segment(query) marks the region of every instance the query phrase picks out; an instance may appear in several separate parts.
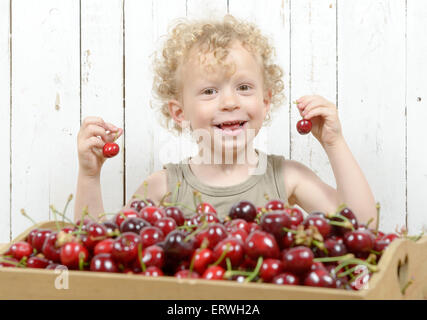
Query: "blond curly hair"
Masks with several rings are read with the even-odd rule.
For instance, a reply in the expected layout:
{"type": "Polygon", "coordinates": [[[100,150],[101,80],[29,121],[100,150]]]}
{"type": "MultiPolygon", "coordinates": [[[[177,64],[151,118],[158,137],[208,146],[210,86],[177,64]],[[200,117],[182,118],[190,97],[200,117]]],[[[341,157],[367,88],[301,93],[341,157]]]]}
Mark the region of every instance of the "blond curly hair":
{"type": "MultiPolygon", "coordinates": [[[[180,65],[185,62],[191,49],[197,45],[200,49],[199,58],[202,54],[213,53],[217,64],[223,65],[228,54],[228,50],[234,41],[238,41],[253,54],[257,54],[262,62],[264,82],[264,89],[271,90],[271,112],[276,109],[282,104],[284,97],[284,83],[282,79],[283,71],[273,60],[275,52],[268,38],[262,34],[260,30],[255,24],[239,20],[230,15],[226,15],[222,20],[201,20],[191,21],[187,19],[181,19],[176,22],[163,45],[162,49],[155,53],[153,62],[154,72],[153,90],[154,98],[151,102],[151,106],[159,112],[161,124],[166,128],[178,134],[182,131],[181,127],[173,121],[168,109],[168,100],[180,98],[180,88],[177,72],[180,65]]],[[[264,124],[269,123],[271,116],[264,120],[264,124]]]]}

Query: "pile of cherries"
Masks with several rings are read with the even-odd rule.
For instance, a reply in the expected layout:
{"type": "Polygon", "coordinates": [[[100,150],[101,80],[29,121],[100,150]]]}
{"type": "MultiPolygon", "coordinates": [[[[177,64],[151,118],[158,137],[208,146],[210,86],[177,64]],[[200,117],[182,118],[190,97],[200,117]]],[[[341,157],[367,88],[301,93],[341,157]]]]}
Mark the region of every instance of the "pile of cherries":
{"type": "Polygon", "coordinates": [[[306,216],[296,207],[288,207],[280,200],[269,200],[264,207],[257,207],[249,201],[240,201],[232,206],[227,217],[222,221],[213,206],[206,202],[196,201],[193,215],[185,217],[182,205],[169,203],[156,206],[150,199],[134,198],[130,209],[117,213],[108,221],[96,221],[85,212],[81,220],[69,227],[60,227],[57,222],[57,230],[33,229],[24,240],[14,243],[0,259],[0,267],[20,267],[54,269],[60,266],[75,270],[138,274],[146,276],[174,276],[178,278],[200,278],[210,280],[229,280],[241,282],[261,282],[282,285],[300,285],[355,290],[360,289],[377,269],[378,261],[387,246],[395,239],[402,236],[394,233],[386,234],[359,223],[351,210],[343,206],[331,215],[315,211],[306,216]]]}

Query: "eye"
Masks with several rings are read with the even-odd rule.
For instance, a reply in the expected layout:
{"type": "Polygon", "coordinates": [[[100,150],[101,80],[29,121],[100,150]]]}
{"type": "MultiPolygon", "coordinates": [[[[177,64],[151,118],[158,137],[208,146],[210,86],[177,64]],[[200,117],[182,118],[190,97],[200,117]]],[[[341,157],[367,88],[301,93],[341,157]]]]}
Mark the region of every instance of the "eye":
{"type": "Polygon", "coordinates": [[[206,88],[208,89],[204,89],[202,92],[202,94],[208,95],[212,95],[218,92],[216,91],[218,90],[211,88],[206,88]]]}
{"type": "Polygon", "coordinates": [[[245,84],[244,85],[240,85],[239,88],[239,90],[243,91],[247,91],[251,89],[251,87],[249,85],[245,84]]]}

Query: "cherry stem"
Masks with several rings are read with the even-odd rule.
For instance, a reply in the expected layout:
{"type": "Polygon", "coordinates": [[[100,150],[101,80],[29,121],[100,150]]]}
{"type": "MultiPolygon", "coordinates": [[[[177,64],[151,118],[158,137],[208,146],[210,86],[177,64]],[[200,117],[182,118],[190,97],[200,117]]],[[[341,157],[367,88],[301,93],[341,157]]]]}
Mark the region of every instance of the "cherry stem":
{"type": "Polygon", "coordinates": [[[75,227],[77,227],[77,225],[71,220],[67,217],[63,215],[58,210],[57,212],[56,208],[52,205],[51,204],[49,208],[57,214],[61,216],[71,224],[75,227]]]}
{"type": "Polygon", "coordinates": [[[193,200],[195,209],[193,210],[197,211],[197,208],[200,203],[201,205],[202,200],[201,199],[201,193],[198,191],[193,191],[193,200]]]}
{"type": "Polygon", "coordinates": [[[170,202],[164,202],[164,205],[169,206],[167,207],[172,206],[178,206],[186,209],[194,213],[196,212],[196,210],[187,206],[186,205],[182,203],[176,202],[168,203],[170,202]]]}
{"type": "Polygon", "coordinates": [[[328,255],[328,251],[324,245],[324,243],[317,240],[314,240],[313,238],[312,243],[313,244],[321,250],[326,254],[328,255]]]}
{"type": "Polygon", "coordinates": [[[143,256],[142,258],[142,243],[139,243],[138,246],[138,260],[139,260],[142,271],[145,272],[146,270],[146,266],[144,262],[142,260],[143,256]]]}
{"type": "Polygon", "coordinates": [[[159,203],[160,206],[164,206],[164,202],[166,198],[170,195],[171,195],[171,192],[167,192],[161,199],[159,203]]]}
{"type": "Polygon", "coordinates": [[[381,207],[379,202],[376,203],[377,214],[377,218],[375,230],[377,234],[378,233],[379,227],[380,215],[380,211],[381,207]]]}
{"type": "Polygon", "coordinates": [[[347,229],[352,229],[350,230],[354,231],[354,228],[350,221],[343,222],[333,221],[328,221],[329,224],[332,225],[346,228],[347,229]]]}
{"type": "Polygon", "coordinates": [[[224,278],[229,278],[235,275],[249,276],[254,272],[250,271],[233,270],[229,270],[224,273],[224,278]]]}
{"type": "MultiPolygon", "coordinates": [[[[59,224],[57,218],[55,210],[52,210],[52,211],[54,218],[55,223],[57,231],[59,232],[60,230],[59,224]]],[[[63,222],[64,224],[64,221],[63,222]]]]}
{"type": "Polygon", "coordinates": [[[84,255],[86,255],[82,252],[80,252],[79,255],[79,270],[83,270],[84,268],[84,255]]]}
{"type": "Polygon", "coordinates": [[[251,275],[245,279],[245,282],[251,282],[258,274],[262,265],[263,261],[263,257],[261,255],[258,259],[257,265],[256,265],[255,269],[251,275]]]}
{"type": "Polygon", "coordinates": [[[226,255],[229,251],[230,247],[230,245],[231,244],[227,243],[225,249],[222,253],[221,255],[216,262],[211,265],[211,266],[215,266],[220,264],[224,259],[226,255]]]}
{"type": "MultiPolygon", "coordinates": [[[[370,218],[366,224],[366,228],[368,228],[371,223],[373,222],[374,218],[370,218]]],[[[375,231],[376,233],[377,235],[377,231],[375,231]]]]}
{"type": "Polygon", "coordinates": [[[80,240],[80,234],[82,231],[82,229],[84,221],[85,216],[88,215],[88,208],[86,205],[83,209],[82,215],[80,221],[80,225],[79,223],[78,230],[79,234],[77,234],[77,239],[80,240]]]}
{"type": "Polygon", "coordinates": [[[346,254],[346,255],[335,257],[328,257],[316,258],[312,260],[315,262],[335,262],[342,261],[355,258],[353,254],[346,254]]]}
{"type": "Polygon", "coordinates": [[[147,199],[147,196],[148,182],[146,181],[143,182],[144,188],[144,197],[143,201],[146,202],[147,206],[148,204],[148,203],[146,199],[147,199]]]}
{"type": "Polygon", "coordinates": [[[299,233],[295,230],[290,229],[285,227],[283,227],[283,230],[287,232],[294,233],[292,234],[296,234],[299,233]]]}
{"type": "Polygon", "coordinates": [[[232,270],[232,266],[231,261],[229,257],[226,257],[226,260],[227,270],[230,271],[232,270]]]}
{"type": "Polygon", "coordinates": [[[34,220],[26,213],[25,209],[21,209],[21,214],[25,217],[29,219],[34,225],[38,223],[34,222],[36,221],[34,220]]]}
{"type": "Polygon", "coordinates": [[[264,193],[264,198],[268,201],[270,201],[270,199],[267,193],[264,193]]]}
{"type": "Polygon", "coordinates": [[[192,232],[185,238],[184,237],[184,242],[187,242],[197,234],[201,232],[202,231],[207,228],[208,224],[205,220],[202,225],[203,226],[201,226],[192,232]]]}
{"type": "Polygon", "coordinates": [[[62,215],[63,221],[62,221],[64,224],[64,218],[66,214],[67,209],[69,204],[73,198],[73,194],[70,194],[65,205],[63,212],[63,217],[62,215]]]}
{"type": "Polygon", "coordinates": [[[344,277],[353,273],[357,268],[357,266],[354,267],[349,269],[348,269],[344,272],[337,274],[338,277],[344,277]]]}
{"type": "Polygon", "coordinates": [[[9,259],[5,259],[2,257],[0,257],[0,263],[8,263],[14,265],[16,267],[21,267],[25,268],[26,266],[26,265],[21,263],[21,261],[17,262],[8,260],[9,259]]]}
{"type": "Polygon", "coordinates": [[[374,265],[370,264],[363,260],[354,258],[350,258],[352,259],[345,260],[339,265],[334,269],[335,274],[341,269],[345,266],[352,264],[363,265],[367,267],[370,271],[374,272],[378,271],[378,267],[374,265]]]}

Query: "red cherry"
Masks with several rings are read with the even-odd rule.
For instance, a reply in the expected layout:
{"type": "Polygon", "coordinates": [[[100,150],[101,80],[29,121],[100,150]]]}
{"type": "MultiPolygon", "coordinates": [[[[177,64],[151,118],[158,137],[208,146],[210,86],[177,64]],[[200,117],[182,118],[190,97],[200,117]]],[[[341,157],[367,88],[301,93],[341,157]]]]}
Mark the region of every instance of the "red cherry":
{"type": "Polygon", "coordinates": [[[111,254],[109,253],[101,253],[99,254],[94,256],[91,261],[90,267],[90,271],[101,272],[110,272],[115,273],[119,271],[119,270],[111,254]]]}
{"type": "Polygon", "coordinates": [[[260,270],[259,275],[263,280],[265,282],[270,282],[273,278],[281,273],[283,269],[283,265],[281,260],[276,259],[265,259],[262,264],[260,270]]]}
{"type": "Polygon", "coordinates": [[[130,207],[131,208],[138,212],[142,210],[144,207],[151,206],[155,206],[155,204],[152,200],[148,199],[142,200],[138,199],[131,202],[130,207]]]}
{"type": "Polygon", "coordinates": [[[327,239],[326,241],[325,239],[324,245],[326,249],[328,252],[328,256],[331,257],[336,257],[345,255],[348,252],[346,247],[343,243],[333,239],[327,239]]]}
{"type": "Polygon", "coordinates": [[[177,226],[181,226],[184,224],[185,220],[184,215],[181,209],[177,207],[171,206],[172,207],[167,207],[164,209],[165,213],[165,216],[174,219],[177,225],[177,226]]]}
{"type": "Polygon", "coordinates": [[[120,149],[118,144],[117,144],[113,142],[109,143],[106,143],[103,147],[103,153],[104,157],[109,158],[116,156],[119,152],[120,149]]]}
{"type": "Polygon", "coordinates": [[[254,221],[257,215],[257,209],[251,202],[247,201],[239,201],[239,202],[233,205],[230,210],[229,215],[231,219],[238,219],[238,218],[246,220],[247,222],[251,222],[254,221]]]}
{"type": "Polygon", "coordinates": [[[156,245],[153,245],[146,248],[142,251],[142,261],[145,265],[147,267],[154,266],[160,268],[162,268],[164,264],[165,260],[165,255],[164,251],[160,246],[156,245]]]}
{"type": "Polygon", "coordinates": [[[304,216],[302,212],[297,208],[293,208],[289,211],[291,212],[285,211],[289,214],[291,222],[291,225],[297,226],[301,224],[303,222],[304,218],[304,216]]]}
{"type": "Polygon", "coordinates": [[[392,241],[399,238],[396,234],[386,234],[381,237],[377,237],[375,240],[374,246],[373,249],[374,250],[378,252],[382,252],[392,241]]]}
{"type": "Polygon", "coordinates": [[[164,240],[164,238],[165,238],[163,233],[159,228],[151,226],[148,226],[141,229],[140,234],[141,241],[142,243],[142,247],[145,248],[151,246],[160,242],[164,240]]]}
{"type": "Polygon", "coordinates": [[[84,246],[79,243],[75,242],[68,242],[61,247],[60,255],[60,259],[61,263],[71,269],[78,269],[80,261],[86,262],[88,260],[89,254],[87,250],[84,246]]]}
{"type": "Polygon", "coordinates": [[[347,248],[350,252],[355,253],[369,253],[373,249],[375,241],[375,237],[370,231],[366,230],[360,230],[347,232],[344,237],[344,241],[347,248]]]}
{"type": "Polygon", "coordinates": [[[166,263],[168,267],[174,269],[179,263],[181,261],[189,259],[193,254],[194,250],[196,249],[196,245],[197,241],[192,237],[187,239],[187,233],[182,230],[176,229],[168,234],[165,239],[163,243],[163,248],[165,252],[166,258],[166,263]]]}
{"type": "Polygon", "coordinates": [[[94,255],[97,255],[103,253],[111,253],[112,251],[114,240],[115,239],[107,238],[97,243],[94,248],[94,255]]]}
{"type": "Polygon", "coordinates": [[[330,288],[336,288],[336,282],[333,277],[329,274],[327,270],[321,269],[317,269],[317,270],[309,272],[305,278],[304,281],[304,285],[309,286],[319,287],[330,288]]]}
{"type": "Polygon", "coordinates": [[[152,226],[149,222],[144,219],[136,217],[129,217],[124,220],[120,226],[120,232],[123,233],[128,232],[132,232],[136,234],[140,234],[140,231],[145,227],[152,226]]]}
{"type": "Polygon", "coordinates": [[[213,223],[215,224],[210,224],[207,228],[196,235],[196,239],[199,245],[201,245],[205,238],[207,242],[208,240],[208,246],[212,251],[217,244],[217,243],[226,238],[228,234],[226,230],[225,226],[219,223],[213,223]]]}
{"type": "Polygon", "coordinates": [[[9,257],[6,257],[2,258],[2,261],[0,261],[0,268],[5,267],[16,267],[16,263],[17,265],[19,262],[17,259],[9,257]]]}
{"type": "Polygon", "coordinates": [[[246,240],[244,246],[246,254],[253,260],[257,260],[259,256],[263,256],[264,259],[271,258],[278,258],[280,254],[279,248],[275,239],[272,235],[263,231],[255,231],[249,235],[246,240]]]}
{"type": "Polygon", "coordinates": [[[157,267],[153,266],[151,266],[147,268],[145,272],[141,272],[140,274],[144,276],[148,276],[155,277],[163,276],[164,275],[161,269],[157,267]]]}
{"type": "Polygon", "coordinates": [[[207,268],[204,273],[203,272],[202,278],[208,280],[223,280],[224,275],[225,271],[226,270],[219,266],[210,266],[212,267],[207,268]]]}
{"type": "MultiPolygon", "coordinates": [[[[343,208],[339,213],[339,215],[341,215],[348,219],[352,224],[355,230],[358,229],[358,222],[356,217],[352,211],[348,208],[343,208]]],[[[351,230],[350,229],[339,226],[333,226],[334,235],[335,234],[339,235],[343,235],[347,232],[351,230]]],[[[335,217],[330,220],[335,221],[342,222],[343,220],[339,218],[335,217]]]]}
{"type": "Polygon", "coordinates": [[[138,254],[138,246],[141,242],[141,238],[134,233],[130,232],[126,232],[122,234],[114,241],[112,251],[112,255],[115,260],[122,263],[127,264],[135,260],[138,254]]]}
{"type": "Polygon", "coordinates": [[[261,226],[255,222],[249,222],[248,224],[249,228],[249,232],[246,232],[249,234],[253,232],[254,231],[258,230],[262,231],[261,226]]]}
{"type": "Polygon", "coordinates": [[[286,232],[282,237],[280,244],[282,249],[289,248],[294,245],[295,239],[295,235],[294,233],[289,231],[290,232],[286,232]]]}
{"type": "Polygon", "coordinates": [[[9,249],[5,254],[6,255],[10,255],[14,258],[18,260],[20,260],[24,257],[28,257],[33,253],[33,249],[31,245],[28,242],[20,241],[11,245],[9,249]]]}
{"type": "Polygon", "coordinates": [[[268,211],[284,210],[285,209],[285,205],[283,201],[279,200],[271,200],[265,205],[265,209],[268,211]]]}
{"type": "Polygon", "coordinates": [[[115,222],[111,221],[104,221],[102,223],[106,229],[107,230],[107,234],[114,233],[112,232],[117,232],[119,229],[119,227],[115,222]]]}
{"type": "Polygon", "coordinates": [[[327,220],[322,215],[314,214],[315,215],[311,214],[302,222],[306,230],[309,226],[315,226],[323,237],[323,238],[327,238],[331,232],[332,229],[327,220]]]}
{"type": "Polygon", "coordinates": [[[298,246],[289,249],[283,252],[282,260],[284,265],[284,269],[292,273],[298,274],[302,274],[310,270],[313,263],[314,255],[310,248],[302,246],[298,246]]]}
{"type": "Polygon", "coordinates": [[[299,285],[299,278],[295,275],[291,273],[285,272],[274,277],[271,282],[275,284],[282,285],[299,285]]]}
{"type": "Polygon", "coordinates": [[[250,230],[250,226],[248,222],[245,220],[240,218],[236,218],[225,223],[225,226],[228,232],[239,229],[243,229],[245,231],[249,234],[250,230]]]}
{"type": "Polygon", "coordinates": [[[234,237],[239,239],[244,243],[248,235],[248,233],[243,229],[238,229],[234,230],[229,233],[230,237],[234,237]]]}
{"type": "Polygon", "coordinates": [[[175,277],[181,279],[187,279],[191,278],[195,279],[200,278],[200,276],[197,272],[188,270],[181,270],[177,272],[176,272],[174,276],[175,277]]]}
{"type": "Polygon", "coordinates": [[[163,209],[155,206],[150,206],[143,208],[139,213],[141,218],[142,218],[147,221],[152,225],[154,225],[156,221],[160,219],[161,218],[165,217],[165,213],[163,209]]]}
{"type": "Polygon", "coordinates": [[[91,251],[95,246],[96,244],[107,237],[107,228],[102,224],[94,222],[90,223],[86,225],[86,230],[87,234],[83,235],[81,239],[84,245],[87,249],[91,251]]]}
{"type": "Polygon", "coordinates": [[[35,235],[38,231],[38,229],[32,229],[29,233],[26,239],[27,242],[32,245],[32,242],[35,235]]]}
{"type": "Polygon", "coordinates": [[[298,132],[303,135],[307,134],[311,131],[312,127],[312,123],[310,120],[306,119],[302,119],[298,121],[296,125],[297,129],[298,132]]]}
{"type": "Polygon", "coordinates": [[[133,209],[128,209],[115,215],[114,221],[117,226],[120,227],[122,223],[126,218],[135,217],[141,217],[138,212],[133,209]]]}
{"type": "Polygon", "coordinates": [[[196,208],[196,213],[202,214],[203,213],[212,213],[216,214],[217,212],[215,208],[210,204],[205,202],[201,202],[196,208]]]}
{"type": "MultiPolygon", "coordinates": [[[[318,261],[314,262],[313,263],[310,268],[310,271],[314,271],[318,269],[324,269],[328,271],[329,271],[322,262],[316,262],[318,261]]],[[[336,266],[335,265],[331,265],[331,266],[333,270],[336,266]]]]}
{"type": "Polygon", "coordinates": [[[59,262],[60,260],[60,253],[61,249],[62,248],[57,245],[57,238],[58,232],[53,232],[55,233],[52,233],[46,238],[42,248],[42,252],[45,257],[50,260],[55,262],[59,262]]]}
{"type": "Polygon", "coordinates": [[[33,256],[29,258],[28,258],[26,266],[28,267],[26,268],[37,268],[44,269],[48,266],[50,262],[46,259],[41,257],[33,256]]]}
{"type": "Polygon", "coordinates": [[[38,251],[36,252],[42,252],[42,248],[45,240],[52,232],[52,230],[46,229],[38,229],[36,233],[32,235],[32,247],[38,251]]]}
{"type": "Polygon", "coordinates": [[[205,222],[210,223],[219,223],[220,221],[216,214],[211,212],[207,212],[209,213],[205,213],[199,214],[197,213],[192,216],[188,219],[187,220],[187,225],[190,226],[197,226],[201,225],[205,222]]]}
{"type": "Polygon", "coordinates": [[[193,261],[193,268],[197,273],[202,274],[203,274],[206,269],[207,269],[208,265],[213,263],[215,261],[214,259],[212,250],[211,250],[207,248],[203,249],[198,249],[195,251],[191,260],[193,261]]]}
{"type": "Polygon", "coordinates": [[[217,244],[214,249],[213,252],[214,261],[216,261],[220,258],[224,251],[226,251],[225,256],[220,265],[224,267],[226,266],[226,258],[229,258],[232,266],[234,267],[239,265],[242,262],[244,254],[243,242],[236,238],[232,238],[228,237],[217,244]]]}
{"type": "Polygon", "coordinates": [[[177,225],[175,220],[173,218],[165,217],[163,218],[161,218],[155,222],[154,226],[160,229],[166,237],[171,231],[172,231],[176,229],[177,225]]]}
{"type": "Polygon", "coordinates": [[[284,211],[271,211],[261,216],[260,225],[263,230],[270,233],[274,235],[277,241],[281,241],[282,238],[285,233],[284,228],[290,228],[291,224],[290,218],[288,214],[284,211]]]}

